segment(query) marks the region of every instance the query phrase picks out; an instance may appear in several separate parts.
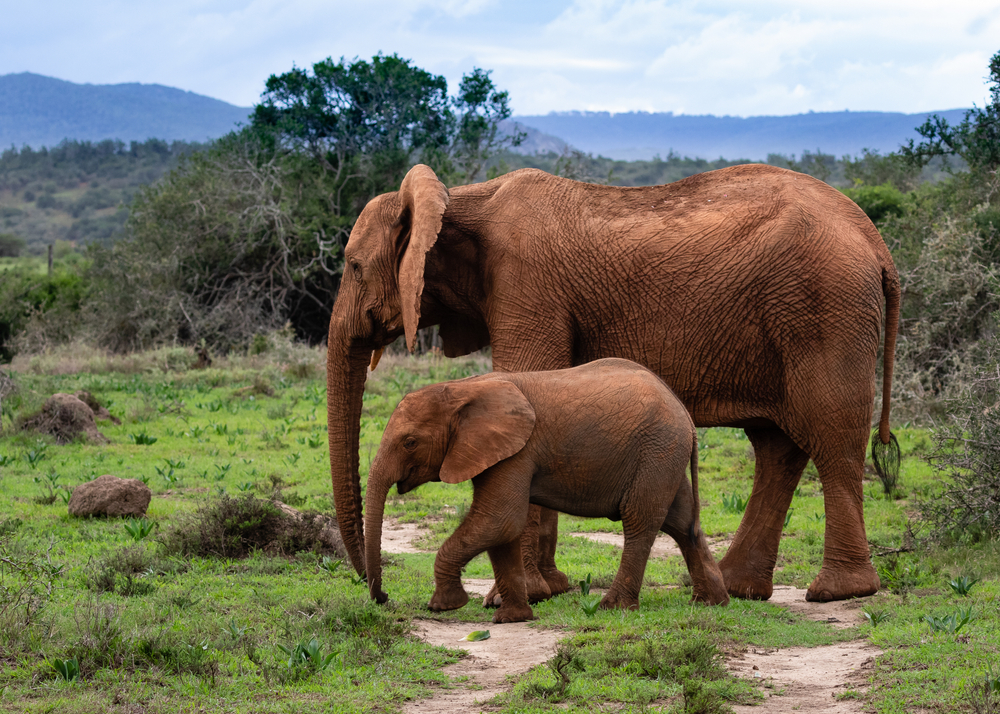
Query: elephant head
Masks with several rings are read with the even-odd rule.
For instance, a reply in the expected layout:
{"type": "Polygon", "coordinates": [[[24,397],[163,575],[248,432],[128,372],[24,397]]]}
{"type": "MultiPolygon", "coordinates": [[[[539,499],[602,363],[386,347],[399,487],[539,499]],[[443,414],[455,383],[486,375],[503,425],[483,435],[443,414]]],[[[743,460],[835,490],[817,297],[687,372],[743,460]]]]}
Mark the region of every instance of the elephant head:
{"type": "Polygon", "coordinates": [[[395,484],[399,493],[405,493],[427,482],[439,480],[446,483],[455,484],[470,480],[492,466],[518,453],[527,443],[535,425],[535,412],[522,393],[508,381],[475,379],[430,386],[406,396],[400,403],[389,420],[369,475],[365,516],[367,578],[372,599],[384,604],[388,596],[381,590],[381,535],[385,500],[389,489],[395,484]]]}
{"type": "Polygon", "coordinates": [[[358,218],[345,249],[345,266],[340,289],[332,312],[329,331],[327,371],[329,443],[333,489],[338,522],[346,549],[359,575],[364,572],[362,518],[358,455],[362,397],[369,364],[374,368],[385,346],[404,333],[408,349],[413,349],[420,320],[425,257],[437,239],[450,194],[429,167],[418,164],[406,175],[398,192],[381,195],[370,202],[358,218]]]}

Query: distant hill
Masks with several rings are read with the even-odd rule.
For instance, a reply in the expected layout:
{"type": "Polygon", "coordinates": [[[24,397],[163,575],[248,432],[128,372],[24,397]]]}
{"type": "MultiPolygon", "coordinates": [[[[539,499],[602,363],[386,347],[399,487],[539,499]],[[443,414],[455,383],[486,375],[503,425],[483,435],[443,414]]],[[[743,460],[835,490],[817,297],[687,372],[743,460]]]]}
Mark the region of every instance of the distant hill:
{"type": "Polygon", "coordinates": [[[613,114],[606,112],[556,112],[541,116],[513,116],[517,123],[560,138],[572,146],[585,152],[621,160],[648,160],[657,155],[665,158],[672,151],[678,155],[711,159],[719,158],[765,160],[770,152],[788,155],[817,150],[840,157],[845,154],[857,155],[866,148],[879,150],[884,153],[897,150],[906,139],[918,137],[915,130],[930,114],[939,113],[951,123],[960,122],[965,109],[915,114],[883,112],[822,112],[785,116],[740,117],[637,112],[613,114]]]}
{"type": "Polygon", "coordinates": [[[216,99],[161,85],[132,83],[111,85],[78,84],[30,73],[0,75],[0,150],[12,146],[51,147],[66,139],[98,141],[104,139],[114,139],[143,141],[152,138],[201,142],[221,136],[235,128],[237,123],[246,121],[252,109],[235,106],[216,99]]]}

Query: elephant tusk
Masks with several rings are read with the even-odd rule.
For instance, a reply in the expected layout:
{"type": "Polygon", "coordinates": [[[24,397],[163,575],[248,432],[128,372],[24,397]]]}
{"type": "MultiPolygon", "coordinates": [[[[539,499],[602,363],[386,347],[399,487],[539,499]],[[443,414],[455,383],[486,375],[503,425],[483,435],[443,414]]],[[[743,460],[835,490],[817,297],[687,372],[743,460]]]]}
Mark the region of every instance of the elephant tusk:
{"type": "Polygon", "coordinates": [[[375,370],[382,356],[384,348],[382,347],[377,348],[379,349],[373,350],[371,358],[370,366],[370,370],[373,371],[375,370]]]}

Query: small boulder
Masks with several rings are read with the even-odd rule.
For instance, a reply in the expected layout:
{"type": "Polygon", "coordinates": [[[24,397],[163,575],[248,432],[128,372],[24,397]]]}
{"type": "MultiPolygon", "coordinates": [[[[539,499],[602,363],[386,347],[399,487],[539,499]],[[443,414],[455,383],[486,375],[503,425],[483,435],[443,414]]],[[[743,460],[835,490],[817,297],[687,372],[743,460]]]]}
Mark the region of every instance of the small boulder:
{"type": "Polygon", "coordinates": [[[139,479],[122,479],[106,474],[92,481],[82,484],[74,489],[68,505],[70,515],[83,517],[88,516],[106,516],[139,517],[144,516],[151,499],[151,489],[139,479]]]}
{"type": "Polygon", "coordinates": [[[54,436],[59,444],[65,444],[82,434],[88,441],[106,444],[109,440],[97,429],[93,410],[76,396],[63,393],[56,393],[46,400],[40,412],[25,421],[23,427],[54,436]]]}

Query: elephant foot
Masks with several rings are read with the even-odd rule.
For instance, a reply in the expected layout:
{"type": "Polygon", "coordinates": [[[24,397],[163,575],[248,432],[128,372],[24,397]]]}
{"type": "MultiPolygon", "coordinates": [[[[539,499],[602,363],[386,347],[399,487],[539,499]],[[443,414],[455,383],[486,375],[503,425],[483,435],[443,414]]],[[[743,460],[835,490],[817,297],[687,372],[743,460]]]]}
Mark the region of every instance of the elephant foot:
{"type": "Polygon", "coordinates": [[[639,602],[637,597],[634,598],[618,593],[611,589],[603,597],[599,605],[600,609],[639,610],[639,602]]]}
{"type": "Polygon", "coordinates": [[[869,561],[861,565],[857,565],[849,571],[844,565],[837,569],[824,565],[819,573],[807,590],[806,600],[813,602],[826,602],[867,596],[875,594],[879,590],[880,584],[879,577],[869,561]]]}
{"type": "Polygon", "coordinates": [[[497,608],[501,606],[502,602],[502,598],[499,592],[498,586],[494,583],[492,588],[484,598],[482,605],[485,608],[497,608]]]}
{"type": "Polygon", "coordinates": [[[468,595],[462,587],[459,585],[448,587],[437,587],[428,605],[429,609],[433,611],[442,611],[458,609],[468,603],[469,599],[468,595]]]}
{"type": "Polygon", "coordinates": [[[535,570],[526,572],[526,581],[527,599],[529,603],[536,603],[550,598],[553,594],[547,582],[540,572],[535,570]]]}
{"type": "Polygon", "coordinates": [[[764,576],[753,572],[751,568],[730,565],[725,557],[719,565],[724,581],[726,589],[731,596],[742,599],[757,600],[768,600],[773,592],[772,573],[769,569],[764,576]]]}
{"type": "Polygon", "coordinates": [[[514,605],[502,604],[495,612],[493,618],[493,622],[497,624],[506,623],[530,621],[535,619],[531,608],[528,604],[514,605]]]}
{"type": "Polygon", "coordinates": [[[555,596],[567,592],[570,587],[568,576],[564,573],[553,567],[554,568],[540,569],[540,573],[548,586],[550,592],[550,596],[555,596]]]}

